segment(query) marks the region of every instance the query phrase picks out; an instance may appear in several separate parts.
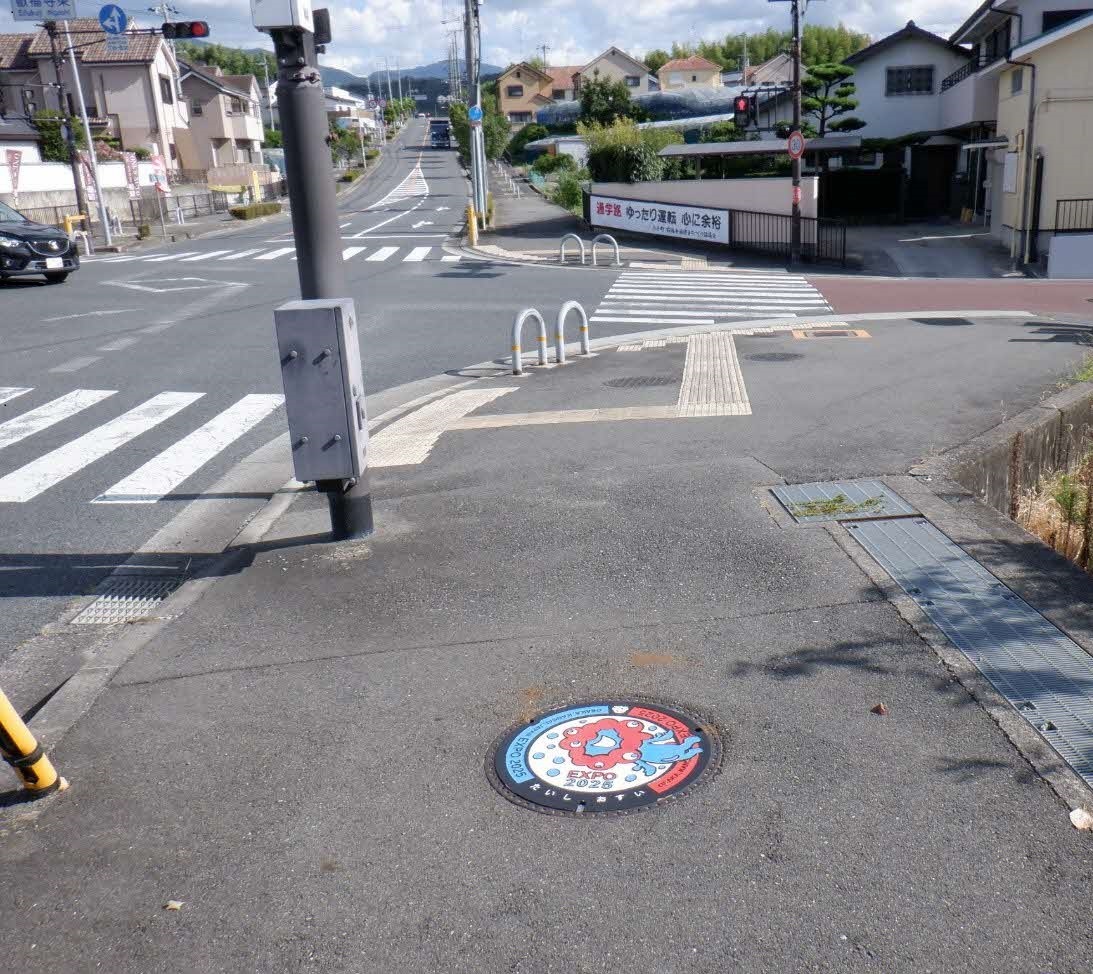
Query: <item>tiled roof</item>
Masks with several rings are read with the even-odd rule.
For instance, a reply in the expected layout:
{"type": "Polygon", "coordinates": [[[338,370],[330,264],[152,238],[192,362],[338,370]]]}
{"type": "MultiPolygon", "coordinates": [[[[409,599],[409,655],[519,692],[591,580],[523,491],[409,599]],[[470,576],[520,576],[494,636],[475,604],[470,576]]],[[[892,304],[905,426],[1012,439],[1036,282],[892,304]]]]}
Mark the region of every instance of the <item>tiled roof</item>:
{"type": "Polygon", "coordinates": [[[221,80],[228,85],[237,88],[242,92],[246,94],[250,94],[252,82],[257,82],[254,75],[246,74],[248,75],[224,75],[221,80]]]}
{"type": "Polygon", "coordinates": [[[225,75],[218,66],[196,63],[185,62],[181,62],[183,73],[191,72],[197,76],[203,77],[219,88],[235,92],[249,97],[251,90],[251,83],[257,80],[253,75],[225,75]]]}
{"type": "MultiPolygon", "coordinates": [[[[129,48],[127,52],[113,52],[107,50],[105,33],[96,19],[78,18],[67,22],[77,58],[86,63],[114,63],[153,62],[163,38],[157,34],[128,34],[129,48]]],[[[36,34],[28,52],[31,57],[49,56],[51,52],[49,35],[43,30],[36,34]]],[[[64,33],[58,36],[58,49],[64,48],[64,33]]]]}
{"type": "Polygon", "coordinates": [[[683,59],[673,59],[664,64],[660,71],[712,70],[721,71],[721,66],[712,62],[705,58],[700,56],[693,56],[683,59]]]}
{"type": "Polygon", "coordinates": [[[27,55],[27,51],[34,36],[33,34],[1,34],[0,39],[0,69],[13,70],[33,70],[34,64],[27,55]]]}
{"type": "Polygon", "coordinates": [[[551,76],[554,86],[568,89],[572,87],[573,83],[573,76],[581,71],[581,66],[572,66],[550,67],[545,69],[547,74],[551,76]]]}

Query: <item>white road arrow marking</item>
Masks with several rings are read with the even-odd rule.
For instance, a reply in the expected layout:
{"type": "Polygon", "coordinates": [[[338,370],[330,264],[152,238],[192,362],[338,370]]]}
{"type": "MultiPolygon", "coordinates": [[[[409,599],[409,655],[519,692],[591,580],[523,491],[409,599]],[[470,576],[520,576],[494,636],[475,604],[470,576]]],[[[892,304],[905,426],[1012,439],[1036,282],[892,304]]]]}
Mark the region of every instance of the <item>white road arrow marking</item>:
{"type": "Polygon", "coordinates": [[[46,323],[50,323],[91,316],[105,316],[132,312],[138,309],[116,309],[112,310],[99,310],[56,317],[42,320],[46,323]]]}
{"type": "Polygon", "coordinates": [[[421,227],[426,226],[433,225],[433,221],[421,221],[412,225],[412,229],[417,229],[421,227]]]}
{"type": "Polygon", "coordinates": [[[441,206],[436,208],[436,212],[441,212],[449,210],[450,208],[446,206],[441,206]]]}

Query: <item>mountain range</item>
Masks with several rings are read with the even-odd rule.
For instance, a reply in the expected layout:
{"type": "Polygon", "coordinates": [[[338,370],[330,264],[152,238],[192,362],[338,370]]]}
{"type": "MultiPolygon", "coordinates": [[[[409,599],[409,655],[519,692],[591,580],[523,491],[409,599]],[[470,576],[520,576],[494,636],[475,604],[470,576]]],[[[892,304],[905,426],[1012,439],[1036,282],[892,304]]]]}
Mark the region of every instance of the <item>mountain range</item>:
{"type": "MultiPolygon", "coordinates": [[[[324,84],[345,88],[368,85],[386,85],[387,70],[374,71],[369,76],[359,76],[337,68],[321,66],[321,71],[324,84]]],[[[449,67],[446,60],[415,67],[402,69],[401,74],[404,81],[409,78],[417,80],[447,80],[449,67]]],[[[481,74],[484,79],[500,74],[503,68],[483,63],[481,67],[481,74]]],[[[397,72],[392,68],[390,75],[393,85],[397,85],[397,72]]],[[[461,72],[465,62],[460,61],[461,72]]]]}

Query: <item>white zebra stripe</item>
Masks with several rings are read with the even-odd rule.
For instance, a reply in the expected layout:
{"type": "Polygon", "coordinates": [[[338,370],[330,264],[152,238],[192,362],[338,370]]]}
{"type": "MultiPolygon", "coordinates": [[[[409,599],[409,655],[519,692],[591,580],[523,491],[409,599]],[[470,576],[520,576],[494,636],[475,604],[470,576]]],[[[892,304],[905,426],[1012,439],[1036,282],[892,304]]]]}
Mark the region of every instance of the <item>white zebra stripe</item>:
{"type": "Polygon", "coordinates": [[[254,258],[256,260],[272,260],[290,253],[294,253],[295,249],[294,247],[289,247],[287,248],[280,248],[254,258]]]}
{"type": "Polygon", "coordinates": [[[418,247],[412,249],[408,255],[403,260],[403,262],[420,262],[425,260],[432,250],[432,247],[418,247]]]}
{"type": "Polygon", "coordinates": [[[88,390],[78,389],[0,424],[0,449],[3,449],[28,437],[44,430],[115,394],[113,390],[88,390]]]}
{"type": "Polygon", "coordinates": [[[283,396],[271,394],[254,394],[246,396],[187,436],[177,442],[94,499],[91,503],[154,503],[169,494],[234,441],[244,435],[283,403],[283,396]]]}
{"type": "Polygon", "coordinates": [[[203,393],[166,392],[157,395],[113,420],[50,452],[5,476],[0,479],[0,502],[22,503],[30,500],[167,419],[202,397],[203,393]]]}
{"type": "Polygon", "coordinates": [[[343,261],[351,259],[354,256],[366,250],[368,248],[356,246],[357,247],[348,247],[343,250],[342,255],[343,261]]]}
{"type": "Polygon", "coordinates": [[[0,387],[0,405],[10,401],[31,391],[31,388],[13,387],[0,387]]]}
{"type": "Polygon", "coordinates": [[[366,261],[373,262],[386,261],[400,249],[396,247],[382,247],[365,259],[366,261]]]}

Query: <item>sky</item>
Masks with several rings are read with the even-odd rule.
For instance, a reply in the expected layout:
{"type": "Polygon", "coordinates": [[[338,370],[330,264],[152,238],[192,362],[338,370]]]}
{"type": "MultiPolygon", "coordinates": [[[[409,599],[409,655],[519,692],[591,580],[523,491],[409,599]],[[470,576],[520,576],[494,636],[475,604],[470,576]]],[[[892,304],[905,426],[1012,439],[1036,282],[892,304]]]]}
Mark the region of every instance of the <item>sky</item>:
{"type": "MultiPolygon", "coordinates": [[[[484,0],[482,11],[484,62],[502,66],[534,56],[545,43],[551,65],[582,65],[610,46],[617,46],[638,57],[653,48],[670,48],[671,43],[719,38],[730,33],[759,32],[770,26],[789,29],[789,4],[756,0],[627,0],[625,22],[615,0],[484,0]]],[[[322,63],[363,75],[383,67],[386,56],[391,66],[409,67],[446,59],[448,31],[459,28],[462,0],[357,0],[348,4],[332,0],[330,6],[334,38],[322,63]]],[[[894,4],[869,0],[814,0],[807,11],[806,22],[832,25],[840,23],[878,39],[914,20],[918,26],[946,35],[956,28],[976,6],[976,0],[898,0],[894,4]]],[[[268,40],[251,25],[249,0],[173,0],[181,19],[207,19],[211,29],[210,39],[231,46],[270,47],[268,40]]],[[[146,7],[159,0],[147,0],[147,6],[124,7],[143,26],[152,26],[159,20],[146,7]]],[[[1,0],[0,33],[28,29],[12,22],[8,0],[1,0]]],[[[77,0],[77,13],[95,17],[101,4],[96,0],[77,0]]]]}

